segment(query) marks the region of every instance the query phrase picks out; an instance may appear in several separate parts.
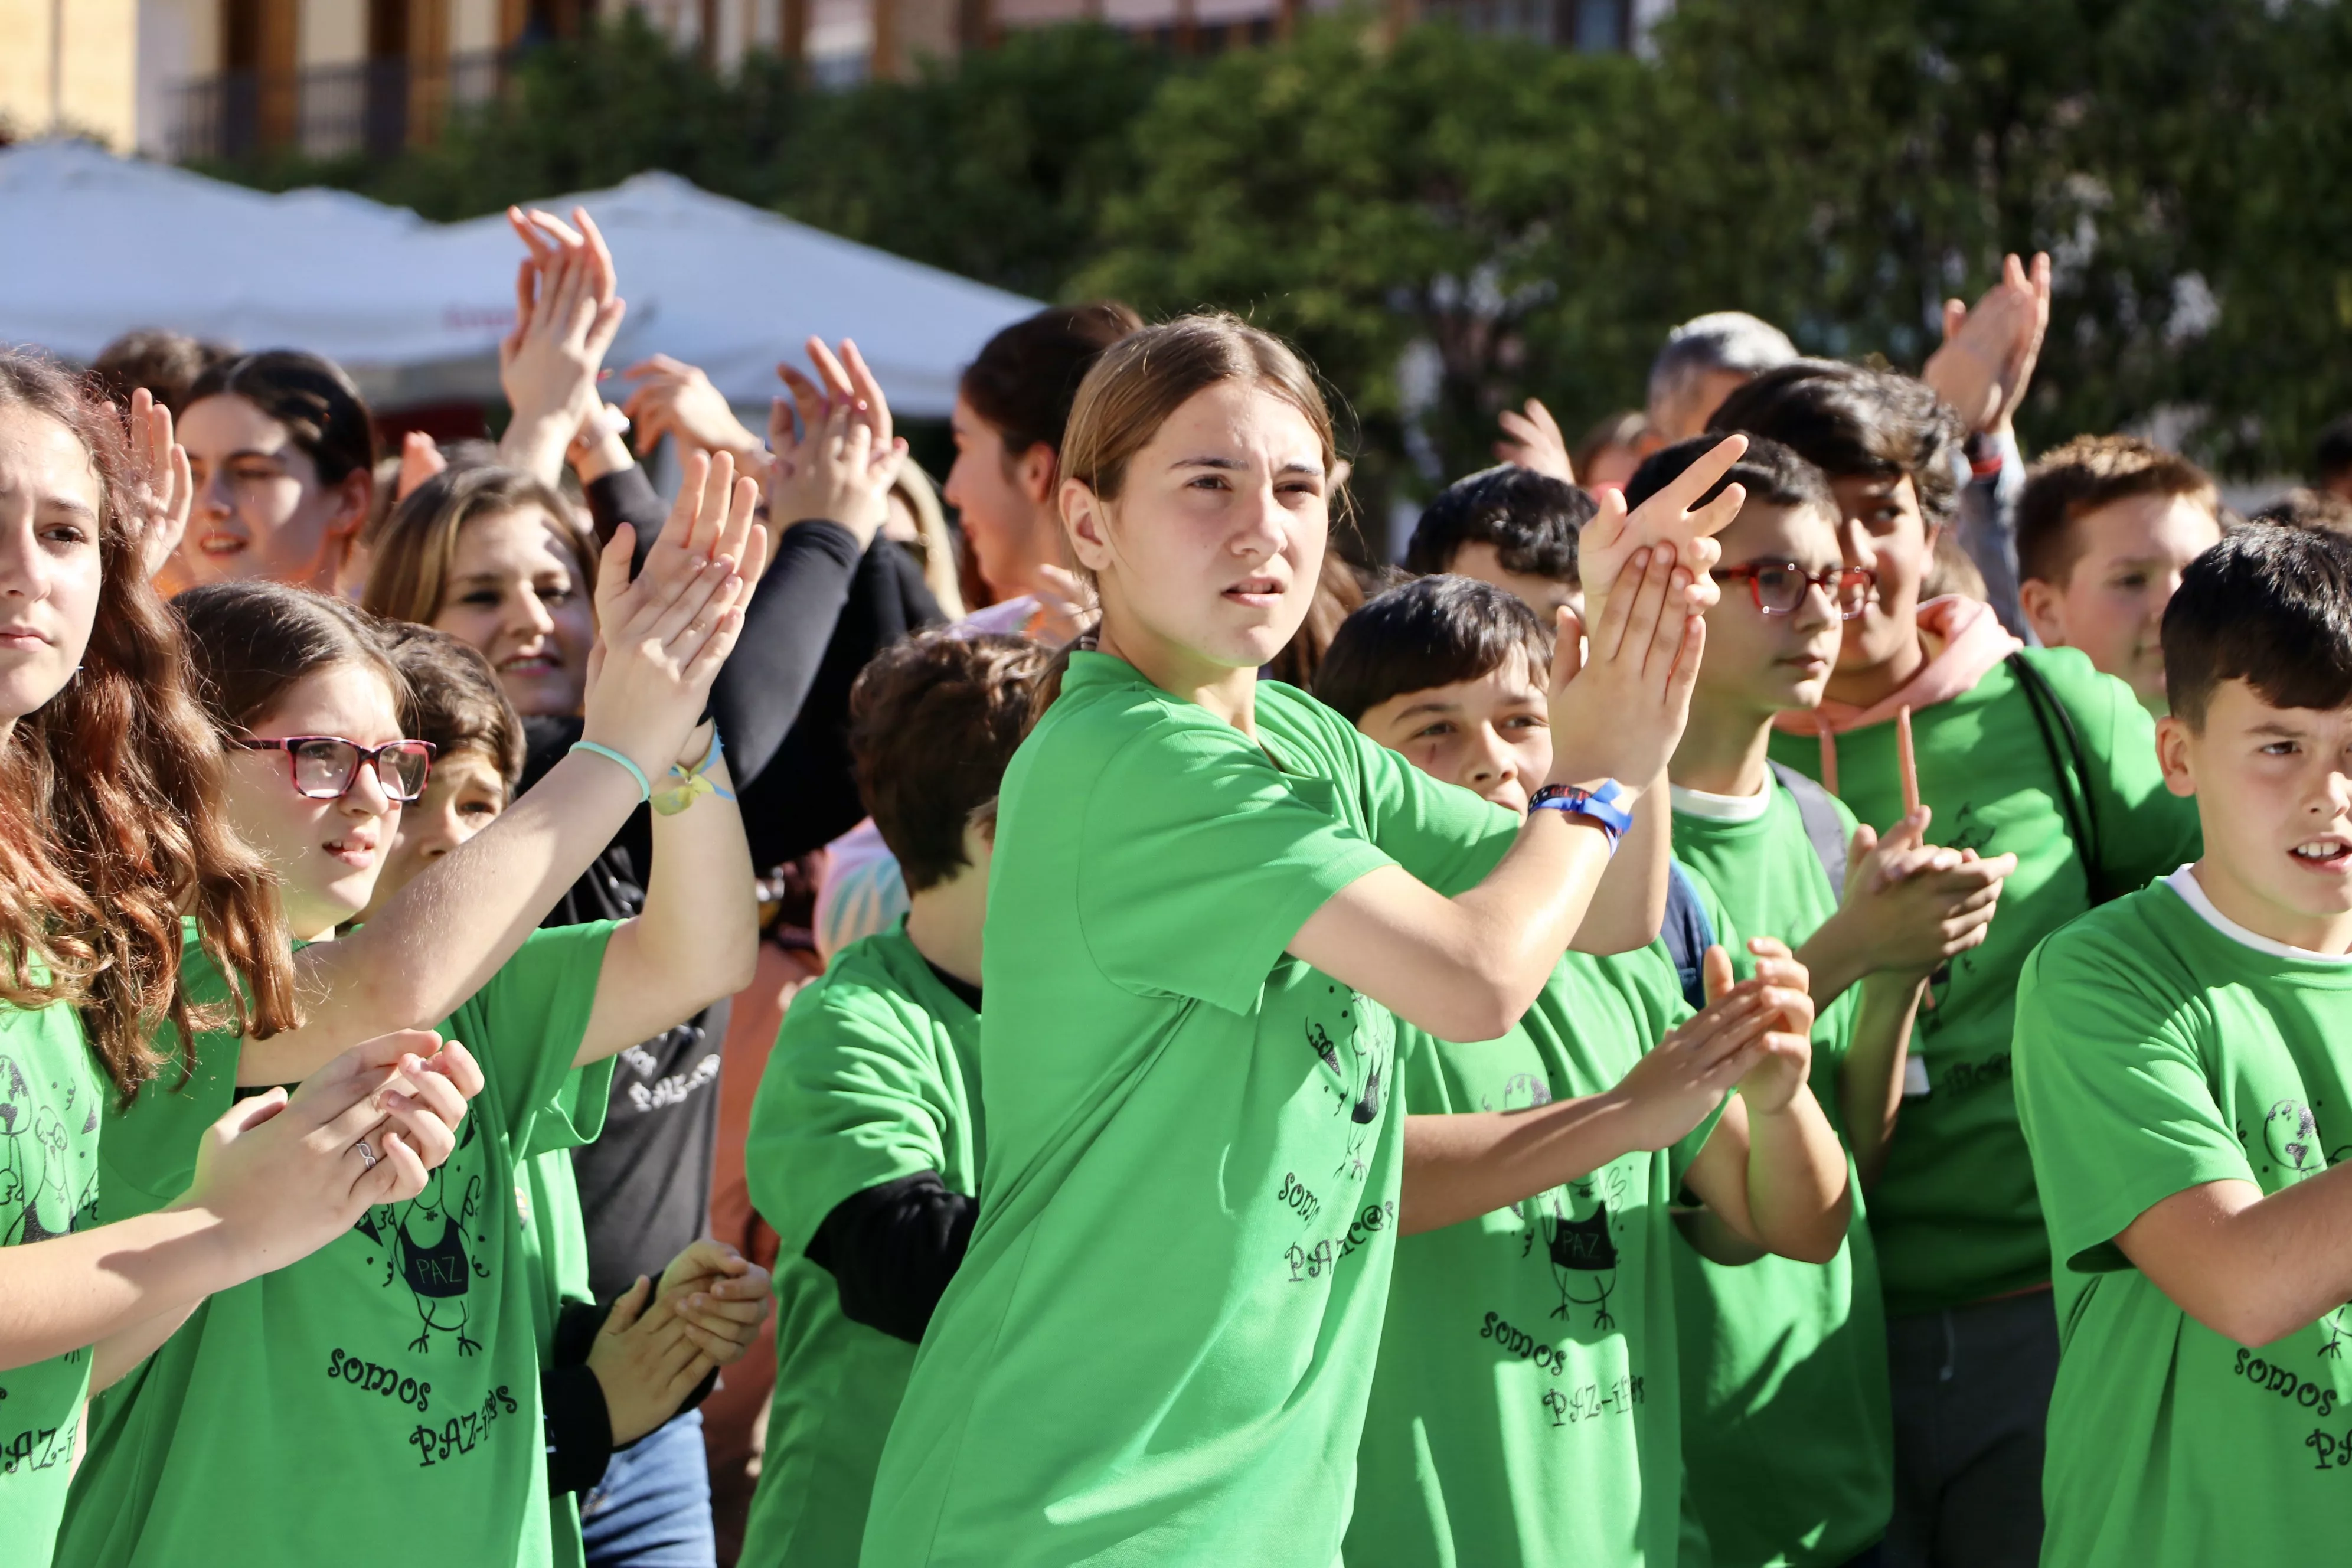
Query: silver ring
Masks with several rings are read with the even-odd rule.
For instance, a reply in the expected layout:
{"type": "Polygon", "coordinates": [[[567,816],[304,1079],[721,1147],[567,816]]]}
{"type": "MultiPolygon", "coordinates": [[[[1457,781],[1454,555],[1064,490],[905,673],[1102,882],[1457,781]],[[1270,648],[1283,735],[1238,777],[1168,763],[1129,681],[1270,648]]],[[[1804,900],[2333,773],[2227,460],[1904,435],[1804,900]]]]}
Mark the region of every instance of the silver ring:
{"type": "Polygon", "coordinates": [[[353,1146],[364,1161],[366,1171],[372,1171],[379,1162],[380,1157],[366,1140],[362,1139],[356,1142],[353,1146]]]}

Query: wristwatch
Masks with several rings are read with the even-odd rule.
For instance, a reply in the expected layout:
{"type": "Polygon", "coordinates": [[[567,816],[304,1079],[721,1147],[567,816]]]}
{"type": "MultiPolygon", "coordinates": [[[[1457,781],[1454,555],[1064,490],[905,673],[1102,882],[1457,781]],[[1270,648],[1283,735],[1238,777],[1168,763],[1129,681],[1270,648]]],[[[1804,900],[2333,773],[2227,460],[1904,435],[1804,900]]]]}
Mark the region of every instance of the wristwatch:
{"type": "Polygon", "coordinates": [[[1614,779],[1605,779],[1592,788],[1550,784],[1540,788],[1530,800],[1528,811],[1553,810],[1587,819],[1603,831],[1610,852],[1613,857],[1622,837],[1633,826],[1633,817],[1625,789],[1614,779]]]}

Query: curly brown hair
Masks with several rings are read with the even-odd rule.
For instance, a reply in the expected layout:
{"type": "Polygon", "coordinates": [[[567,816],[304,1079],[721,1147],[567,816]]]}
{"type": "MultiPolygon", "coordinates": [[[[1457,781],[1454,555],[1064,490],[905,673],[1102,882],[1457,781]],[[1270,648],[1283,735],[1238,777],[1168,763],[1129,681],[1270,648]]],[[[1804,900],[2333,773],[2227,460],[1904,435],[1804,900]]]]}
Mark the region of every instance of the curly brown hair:
{"type": "Polygon", "coordinates": [[[297,1022],[289,947],[268,868],[231,831],[221,798],[220,750],[213,729],[191,695],[182,631],[145,574],[128,501],[125,433],[102,392],[37,354],[0,349],[0,406],[24,409],[63,426],[87,452],[100,481],[100,595],[81,668],[65,688],[0,742],[0,1002],[29,1011],[62,1003],[77,1007],[94,1054],[125,1100],[173,1055],[152,1042],[171,1029],[185,1072],[194,1067],[194,1031],[223,1026],[266,1037],[297,1022]],[[192,1009],[181,983],[182,914],[194,915],[202,949],[221,971],[242,983],[222,1009],[192,1009]]]}

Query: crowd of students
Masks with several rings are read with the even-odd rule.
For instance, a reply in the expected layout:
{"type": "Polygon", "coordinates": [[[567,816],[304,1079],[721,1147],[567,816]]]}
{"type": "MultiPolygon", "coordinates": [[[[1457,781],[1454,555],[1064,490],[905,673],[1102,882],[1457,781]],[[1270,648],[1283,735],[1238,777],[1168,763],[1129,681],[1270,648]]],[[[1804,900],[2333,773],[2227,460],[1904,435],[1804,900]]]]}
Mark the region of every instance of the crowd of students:
{"type": "Polygon", "coordinates": [[[1057,307],[1003,331],[964,374],[943,490],[920,475],[856,345],[811,343],[760,437],[690,367],[656,355],[603,395],[622,281],[591,219],[518,211],[517,325],[503,345],[504,436],[385,454],[351,379],[320,357],[133,333],[82,375],[27,351],[0,356],[0,1560],[86,1565],[310,1564],[400,1541],[460,1564],[896,1564],[2160,1565],[2235,1562],[2247,1530],[2325,1541],[2352,1523],[2352,1264],[2342,1154],[2352,948],[2352,426],[2323,444],[2320,484],[2241,521],[2193,463],[2127,435],[2083,436],[2027,464],[2012,430],[2050,316],[2048,263],[2013,258],[1918,375],[1815,358],[1736,311],[1676,329],[1634,414],[1570,444],[1538,402],[1502,414],[1498,458],[1428,505],[1397,569],[1349,563],[1334,546],[1347,468],[1318,382],[1288,345],[1231,317],[1057,307]],[[624,435],[682,458],[666,504],[624,435]]]}

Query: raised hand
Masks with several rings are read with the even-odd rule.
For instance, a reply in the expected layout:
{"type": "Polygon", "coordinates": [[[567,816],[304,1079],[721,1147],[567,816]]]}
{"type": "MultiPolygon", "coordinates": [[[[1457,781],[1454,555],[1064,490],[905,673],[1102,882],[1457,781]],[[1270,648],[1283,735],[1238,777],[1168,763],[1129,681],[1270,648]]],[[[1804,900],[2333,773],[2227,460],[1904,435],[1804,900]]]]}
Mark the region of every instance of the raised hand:
{"type": "Polygon", "coordinates": [[[1661,544],[1672,546],[1678,562],[1710,590],[1700,608],[1713,603],[1712,584],[1706,574],[1719,558],[1720,549],[1712,537],[1735,520],[1745,499],[1744,488],[1735,483],[1703,506],[1695,504],[1721,479],[1748,447],[1745,436],[1728,436],[1630,514],[1621,493],[1611,488],[1601,492],[1598,512],[1580,532],[1578,546],[1579,566],[1588,606],[1604,604],[1624,564],[1638,550],[1661,544]]]}
{"type": "Polygon", "coordinates": [[[500,345],[500,384],[515,413],[500,446],[502,459],[552,483],[560,475],[565,450],[598,402],[595,384],[604,359],[625,315],[625,301],[617,297],[611,255],[584,210],[574,210],[583,230],[576,231],[543,213],[524,215],[509,210],[509,218],[532,252],[517,268],[517,325],[500,345]]]}
{"type": "Polygon", "coordinates": [[[637,455],[648,456],[665,437],[675,439],[681,456],[691,451],[732,453],[747,473],[761,449],[761,438],[735,418],[734,412],[700,368],[657,353],[619,373],[623,380],[636,383],[619,407],[634,425],[637,455]]]}
{"type": "Polygon", "coordinates": [[[713,1364],[726,1366],[740,1359],[757,1340],[767,1313],[771,1281],[770,1271],[748,1260],[730,1245],[707,1239],[691,1244],[665,1269],[655,1296],[678,1316],[687,1335],[713,1364]]]}
{"type": "Polygon", "coordinates": [[[394,492],[394,504],[404,500],[422,485],[446,469],[448,463],[432,437],[421,431],[408,431],[404,436],[394,492]]]}
{"type": "Polygon", "coordinates": [[[666,1305],[652,1300],[652,1282],[642,1276],[614,1305],[590,1348],[586,1362],[604,1395],[615,1447],[637,1440],[668,1421],[714,1364],[700,1353],[679,1320],[666,1305]]]}
{"type": "MultiPolygon", "coordinates": [[[[1748,984],[1763,985],[1773,1007],[1773,1031],[1766,1037],[1762,1052],[1739,1080],[1739,1091],[1751,1115],[1769,1115],[1787,1109],[1806,1083],[1811,1068],[1811,1031],[1816,1019],[1807,970],[1781,942],[1758,937],[1747,944],[1758,962],[1748,984]]],[[[1712,995],[1714,976],[1708,978],[1712,995]]]]}
{"type": "Polygon", "coordinates": [[[174,1207],[203,1207],[219,1218],[228,1241],[251,1275],[265,1272],[302,1258],[347,1231],[371,1205],[410,1198],[423,1190],[427,1173],[453,1151],[466,1100],[483,1081],[469,1056],[435,1068],[432,1059],[446,1048],[432,1031],[408,1029],[365,1041],[310,1075],[291,1097],[280,1087],[240,1101],[207,1129],[198,1151],[194,1180],[174,1207]]]}
{"type": "Polygon", "coordinates": [[[2006,432],[2026,393],[2048,325],[2051,307],[2051,266],[2048,255],[2037,253],[2030,268],[2014,253],[2004,258],[2001,279],[1987,291],[1973,310],[1959,299],[1948,300],[1943,306],[1944,342],[1922,368],[1921,378],[1960,415],[1971,434],[2006,432]]]}
{"type": "Polygon", "coordinates": [[[1984,859],[1970,852],[1932,846],[1924,838],[1933,812],[1924,805],[1917,815],[1897,823],[1882,840],[1864,824],[1858,828],[1850,850],[1846,896],[1835,918],[1861,935],[1858,945],[1864,973],[1885,972],[1921,977],[1986,940],[2006,879],[2018,865],[2014,853],[1984,859]]]}
{"type": "Polygon", "coordinates": [[[908,447],[894,435],[887,397],[854,343],[845,339],[838,357],[813,337],[806,347],[818,376],[815,380],[788,363],[777,367],[791,396],[772,401],[770,426],[769,512],[780,526],[822,518],[848,528],[863,546],[869,545],[886,517],[886,494],[908,447]]]}
{"type": "Polygon", "coordinates": [[[191,465],[184,449],[175,442],[170,408],[157,403],[145,388],[133,391],[129,416],[129,433],[131,527],[140,546],[144,571],[152,578],[162,571],[180,545],[191,513],[194,493],[191,465]]]}
{"type": "Polygon", "coordinates": [[[1582,784],[1612,777],[1631,792],[1657,778],[1681,737],[1704,644],[1703,606],[1710,584],[1677,565],[1673,548],[1662,544],[1635,551],[1626,563],[1622,591],[1609,595],[1591,633],[1589,658],[1579,656],[1579,624],[1573,610],[1560,607],[1548,698],[1554,753],[1550,782],[1582,784]]]}
{"type": "Polygon", "coordinates": [[[1528,399],[1524,413],[1506,408],[1497,417],[1507,437],[1494,444],[1493,451],[1498,461],[1514,464],[1571,484],[1577,482],[1568,446],[1553,416],[1538,399],[1528,399]]]}
{"type": "Polygon", "coordinates": [[[640,573],[630,576],[635,535],[624,523],[602,556],[597,592],[599,637],[590,658],[583,737],[631,757],[650,779],[677,763],[691,765],[702,756],[698,719],[718,670],[732,649],[758,574],[765,568],[768,535],[753,522],[759,492],[753,481],[735,479],[731,457],[689,456],[678,500],[640,573]]]}

